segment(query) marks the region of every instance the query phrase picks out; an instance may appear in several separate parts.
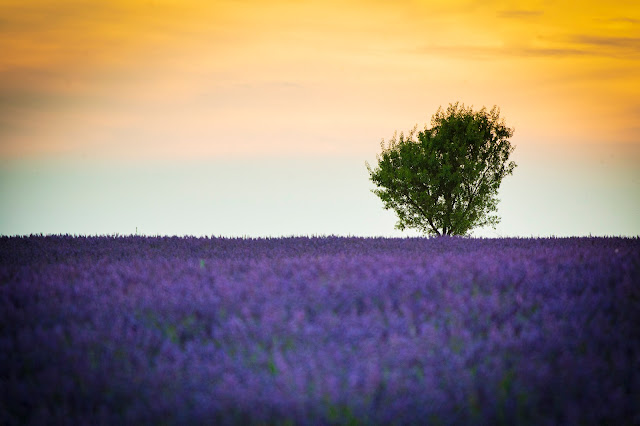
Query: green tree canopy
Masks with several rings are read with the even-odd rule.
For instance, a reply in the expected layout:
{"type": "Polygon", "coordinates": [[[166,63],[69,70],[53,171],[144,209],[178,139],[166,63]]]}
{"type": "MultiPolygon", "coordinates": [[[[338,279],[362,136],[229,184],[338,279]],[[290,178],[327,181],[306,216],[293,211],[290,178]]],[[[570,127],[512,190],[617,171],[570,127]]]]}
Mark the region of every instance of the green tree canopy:
{"type": "Polygon", "coordinates": [[[377,188],[372,191],[382,200],[385,209],[393,209],[398,215],[397,229],[414,228],[432,235],[467,235],[474,227],[494,226],[501,220],[493,213],[497,211],[497,192],[503,178],[511,174],[516,165],[509,157],[515,148],[508,139],[513,136],[514,129],[507,127],[500,115],[499,108],[495,106],[489,111],[485,108],[477,111],[455,102],[444,111],[441,106],[431,120],[432,127],[416,132],[417,126],[407,135],[395,133],[389,144],[381,143],[382,153],[377,156],[378,164],[374,170],[366,163],[370,178],[377,188]]]}

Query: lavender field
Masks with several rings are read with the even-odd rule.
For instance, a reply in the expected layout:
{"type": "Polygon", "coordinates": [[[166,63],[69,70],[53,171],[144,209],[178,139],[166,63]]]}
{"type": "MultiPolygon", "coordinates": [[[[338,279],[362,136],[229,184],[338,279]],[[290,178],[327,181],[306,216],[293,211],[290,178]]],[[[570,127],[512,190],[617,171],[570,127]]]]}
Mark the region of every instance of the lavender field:
{"type": "Polygon", "coordinates": [[[503,239],[427,238],[401,239],[324,237],[320,238],[238,239],[210,238],[29,236],[0,238],[0,424],[571,424],[640,424],[640,238],[503,239]]]}

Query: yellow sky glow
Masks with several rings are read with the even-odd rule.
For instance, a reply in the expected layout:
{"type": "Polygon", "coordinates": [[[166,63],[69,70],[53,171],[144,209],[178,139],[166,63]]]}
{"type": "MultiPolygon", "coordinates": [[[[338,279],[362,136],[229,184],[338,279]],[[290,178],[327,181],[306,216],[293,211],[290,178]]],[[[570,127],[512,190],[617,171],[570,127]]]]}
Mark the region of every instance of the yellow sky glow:
{"type": "Polygon", "coordinates": [[[477,107],[499,105],[508,123],[516,128],[515,142],[534,144],[640,144],[640,6],[637,1],[597,2],[522,2],[516,7],[505,1],[352,1],[231,1],[162,0],[92,1],[65,0],[45,1],[0,0],[0,156],[4,158],[73,154],[124,157],[212,157],[246,155],[367,155],[377,150],[379,139],[427,122],[438,106],[458,101],[477,107]]]}

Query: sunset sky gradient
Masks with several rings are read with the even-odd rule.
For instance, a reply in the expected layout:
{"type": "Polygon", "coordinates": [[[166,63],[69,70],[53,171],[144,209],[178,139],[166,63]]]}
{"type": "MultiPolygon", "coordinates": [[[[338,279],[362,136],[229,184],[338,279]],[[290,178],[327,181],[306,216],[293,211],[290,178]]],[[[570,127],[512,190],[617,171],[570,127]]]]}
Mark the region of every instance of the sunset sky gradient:
{"type": "Polygon", "coordinates": [[[173,235],[279,236],[297,234],[414,235],[393,230],[394,216],[376,199],[363,162],[374,163],[381,139],[428,123],[439,106],[458,101],[476,107],[499,105],[508,125],[515,127],[515,175],[505,179],[500,193],[502,222],[496,230],[479,230],[477,236],[640,235],[640,4],[636,1],[591,2],[421,1],[212,1],[196,0],[48,1],[0,0],[0,234],[61,233],[93,234],[134,233],[173,235]]]}

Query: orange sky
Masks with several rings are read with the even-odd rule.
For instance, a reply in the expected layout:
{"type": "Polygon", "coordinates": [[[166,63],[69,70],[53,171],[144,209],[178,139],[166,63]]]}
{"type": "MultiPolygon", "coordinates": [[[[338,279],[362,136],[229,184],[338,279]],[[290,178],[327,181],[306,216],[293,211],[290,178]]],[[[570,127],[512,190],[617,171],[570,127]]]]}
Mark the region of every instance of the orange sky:
{"type": "Polygon", "coordinates": [[[570,149],[578,144],[639,146],[640,137],[640,4],[636,1],[549,2],[463,1],[285,1],[124,0],[120,1],[38,0],[0,0],[0,157],[6,159],[39,156],[84,156],[106,158],[207,158],[231,156],[293,155],[370,156],[376,153],[380,139],[427,122],[438,107],[457,100],[476,107],[498,105],[509,124],[516,128],[515,144],[563,145],[570,149]]]}

